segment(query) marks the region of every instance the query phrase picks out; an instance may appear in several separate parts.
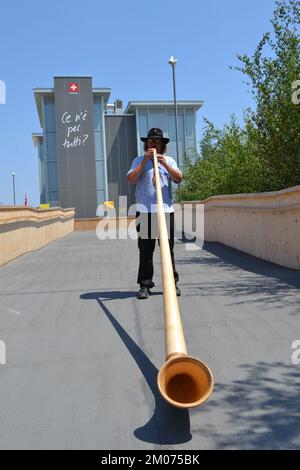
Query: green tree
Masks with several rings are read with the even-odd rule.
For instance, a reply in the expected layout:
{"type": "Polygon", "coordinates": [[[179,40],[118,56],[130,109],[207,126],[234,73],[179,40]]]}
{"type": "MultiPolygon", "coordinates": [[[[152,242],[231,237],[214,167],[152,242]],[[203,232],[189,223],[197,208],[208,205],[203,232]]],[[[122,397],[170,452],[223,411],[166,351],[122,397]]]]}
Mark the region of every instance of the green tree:
{"type": "Polygon", "coordinates": [[[254,148],[257,155],[262,161],[264,168],[266,190],[272,189],[276,190],[289,186],[300,184],[300,108],[292,102],[292,83],[300,77],[300,41],[299,36],[300,14],[300,2],[295,0],[277,0],[272,21],[273,33],[265,33],[252,58],[246,55],[238,56],[243,65],[236,68],[247,76],[256,104],[256,109],[249,117],[256,131],[251,136],[254,141],[254,148]],[[271,52],[271,57],[266,57],[263,52],[267,47],[271,52]]]}
{"type": "Polygon", "coordinates": [[[185,176],[184,183],[179,190],[178,199],[186,200],[190,199],[203,199],[216,194],[230,194],[244,192],[252,192],[256,190],[259,185],[259,179],[262,172],[259,162],[251,148],[251,142],[248,137],[248,127],[244,129],[239,126],[234,116],[231,117],[230,123],[221,130],[216,129],[211,122],[205,120],[205,125],[204,134],[200,146],[200,154],[193,165],[190,158],[186,160],[184,172],[185,176]]]}
{"type": "Polygon", "coordinates": [[[246,83],[251,89],[256,106],[255,110],[245,112],[244,127],[239,126],[234,118],[220,130],[215,128],[213,124],[205,120],[204,134],[200,143],[200,153],[193,161],[187,157],[185,167],[185,180],[178,193],[178,199],[203,199],[212,195],[277,190],[300,184],[300,105],[296,106],[292,101],[292,83],[300,78],[300,41],[299,36],[300,14],[300,0],[277,0],[272,20],[273,32],[264,34],[253,55],[238,55],[241,66],[231,68],[241,71],[247,78],[246,83]]]}

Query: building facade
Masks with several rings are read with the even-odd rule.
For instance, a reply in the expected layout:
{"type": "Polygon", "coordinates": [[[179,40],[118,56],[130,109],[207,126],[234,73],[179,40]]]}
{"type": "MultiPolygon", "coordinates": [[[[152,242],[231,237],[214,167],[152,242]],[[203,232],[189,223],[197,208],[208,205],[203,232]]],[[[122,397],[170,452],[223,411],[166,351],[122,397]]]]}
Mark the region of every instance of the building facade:
{"type": "MultiPolygon", "coordinates": [[[[170,140],[167,153],[176,160],[176,143],[175,118],[173,102],[150,102],[130,101],[124,111],[121,100],[116,100],[112,105],[108,102],[111,90],[107,88],[92,88],[92,77],[54,77],[54,88],[49,89],[35,88],[34,94],[42,132],[33,134],[33,140],[38,150],[40,189],[40,203],[52,206],[76,207],[76,218],[88,218],[96,216],[97,207],[105,201],[114,201],[117,209],[119,196],[127,196],[129,205],[134,203],[134,186],[127,182],[126,174],[134,157],[143,154],[143,144],[139,138],[145,136],[151,127],[160,127],[170,140]]],[[[201,101],[178,101],[177,106],[178,114],[179,168],[183,165],[184,153],[196,149],[196,114],[203,104],[201,101]]]]}

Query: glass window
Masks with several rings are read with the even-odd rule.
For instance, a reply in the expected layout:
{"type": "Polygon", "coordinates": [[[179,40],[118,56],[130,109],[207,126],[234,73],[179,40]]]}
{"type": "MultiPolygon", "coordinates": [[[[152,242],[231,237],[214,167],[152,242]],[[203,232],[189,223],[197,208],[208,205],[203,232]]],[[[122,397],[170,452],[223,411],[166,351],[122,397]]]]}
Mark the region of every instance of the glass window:
{"type": "MultiPolygon", "coordinates": [[[[139,137],[142,137],[147,136],[148,130],[148,114],[146,113],[142,113],[142,115],[139,111],[138,117],[139,137]]],[[[139,140],[138,143],[138,155],[143,155],[144,150],[143,149],[144,144],[139,140]]]]}
{"type": "Polygon", "coordinates": [[[101,101],[95,101],[93,107],[93,116],[94,126],[94,130],[101,131],[102,133],[102,115],[103,113],[101,101]]]}
{"type": "Polygon", "coordinates": [[[38,155],[40,162],[44,162],[44,153],[43,144],[42,140],[39,140],[38,147],[38,155]]]}
{"type": "Polygon", "coordinates": [[[168,143],[167,150],[167,155],[170,156],[176,161],[176,145],[175,141],[171,141],[168,143]]]}
{"type": "Polygon", "coordinates": [[[176,139],[175,122],[175,114],[169,113],[168,114],[168,134],[169,138],[171,141],[175,141],[176,139]]]}
{"type": "Polygon", "coordinates": [[[178,123],[178,135],[179,141],[180,141],[184,144],[185,137],[184,128],[184,118],[183,114],[179,114],[177,115],[178,123]]]}
{"type": "Polygon", "coordinates": [[[44,104],[45,122],[45,126],[46,131],[55,131],[56,129],[55,109],[55,105],[54,98],[46,97],[44,99],[44,104]]]}
{"type": "Polygon", "coordinates": [[[96,183],[97,189],[102,190],[104,189],[104,168],[103,161],[96,161],[96,183]]]}
{"type": "MultiPolygon", "coordinates": [[[[169,112],[168,113],[168,124],[169,136],[170,140],[176,140],[175,125],[175,113],[169,112]]],[[[177,113],[178,131],[178,135],[179,139],[184,140],[184,117],[182,113],[177,113]]]]}
{"type": "Polygon", "coordinates": [[[97,205],[99,205],[103,203],[105,199],[105,197],[104,190],[97,190],[97,205]]]}
{"type": "Polygon", "coordinates": [[[101,132],[94,132],[95,148],[95,156],[96,160],[103,160],[103,147],[102,143],[103,135],[101,132]]]}
{"type": "Polygon", "coordinates": [[[146,114],[140,114],[138,115],[139,123],[139,133],[140,137],[143,137],[147,135],[148,131],[148,115],[146,114]]]}
{"type": "Polygon", "coordinates": [[[46,135],[46,145],[47,157],[47,161],[57,161],[56,144],[56,133],[54,132],[47,132],[46,135]]]}
{"type": "Polygon", "coordinates": [[[150,109],[149,112],[149,129],[157,127],[161,129],[166,134],[168,134],[168,127],[167,122],[166,113],[165,109],[161,108],[161,109],[154,110],[156,111],[150,109]]]}
{"type": "Polygon", "coordinates": [[[189,139],[194,140],[195,137],[194,132],[194,115],[191,113],[186,113],[185,116],[185,131],[186,139],[189,139]]]}
{"type": "MultiPolygon", "coordinates": [[[[168,113],[168,125],[170,142],[168,145],[168,154],[174,158],[177,162],[176,147],[176,142],[175,119],[175,113],[168,113]]],[[[183,160],[183,156],[185,149],[184,126],[184,117],[182,113],[177,114],[178,128],[178,143],[179,161],[179,165],[181,165],[183,160]]]]}
{"type": "Polygon", "coordinates": [[[58,176],[57,163],[53,162],[49,162],[48,165],[48,178],[49,190],[52,191],[58,191],[58,176]]]}
{"type": "Polygon", "coordinates": [[[54,191],[50,191],[49,194],[49,202],[52,203],[53,206],[58,205],[58,192],[54,191]]]}

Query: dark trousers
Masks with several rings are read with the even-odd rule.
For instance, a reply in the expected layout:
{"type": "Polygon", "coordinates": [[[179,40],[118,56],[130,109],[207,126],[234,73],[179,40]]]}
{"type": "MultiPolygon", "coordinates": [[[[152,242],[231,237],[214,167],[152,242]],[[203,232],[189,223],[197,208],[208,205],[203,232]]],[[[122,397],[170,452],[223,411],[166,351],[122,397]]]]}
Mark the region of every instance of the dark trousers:
{"type": "MultiPolygon", "coordinates": [[[[157,213],[142,213],[136,212],[136,228],[138,235],[138,245],[140,257],[139,258],[139,266],[137,282],[142,286],[146,286],[150,288],[154,286],[152,280],[154,271],[153,268],[153,257],[156,241],[159,235],[158,230],[157,213]]],[[[172,262],[175,283],[178,282],[179,277],[175,267],[174,252],[174,213],[166,213],[166,219],[168,231],[170,251],[172,262]]]]}

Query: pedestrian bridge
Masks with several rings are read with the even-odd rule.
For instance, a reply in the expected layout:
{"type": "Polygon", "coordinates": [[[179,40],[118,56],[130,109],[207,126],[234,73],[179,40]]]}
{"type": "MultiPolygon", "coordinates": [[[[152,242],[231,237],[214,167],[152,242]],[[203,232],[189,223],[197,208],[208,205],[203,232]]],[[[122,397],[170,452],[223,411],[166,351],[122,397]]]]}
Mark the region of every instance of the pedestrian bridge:
{"type": "MultiPolygon", "coordinates": [[[[182,226],[188,225],[192,231],[193,218],[200,221],[198,229],[195,233],[199,246],[199,241],[219,242],[247,253],[285,267],[300,270],[300,186],[276,192],[222,196],[214,196],[204,201],[194,201],[181,203],[176,205],[177,223],[182,233],[182,226]]],[[[26,252],[40,248],[50,242],[75,230],[95,230],[100,219],[79,219],[74,222],[75,210],[58,208],[39,209],[21,207],[0,207],[0,266],[26,252]]],[[[109,220],[109,224],[115,228],[120,226],[127,231],[127,223],[130,218],[120,217],[109,220]]]]}
{"type": "MultiPolygon", "coordinates": [[[[299,350],[300,274],[298,270],[272,263],[216,241],[205,241],[203,248],[176,240],[175,253],[182,292],[179,303],[188,352],[204,361],[214,373],[215,388],[210,400],[201,408],[189,411],[172,408],[159,395],[156,385],[157,373],[165,358],[162,295],[159,251],[155,252],[154,264],[155,272],[153,295],[146,301],[136,301],[138,252],[135,239],[98,239],[94,230],[72,231],[72,213],[56,214],[52,222],[65,228],[57,238],[52,226],[52,241],[5,264],[0,268],[0,340],[6,351],[6,364],[0,363],[0,448],[43,449],[81,448],[86,449],[270,449],[294,449],[300,447],[300,354],[299,350]]],[[[284,205],[279,209],[266,206],[265,221],[270,216],[286,217],[284,205]]],[[[211,214],[229,210],[217,199],[218,207],[209,209],[211,214]]],[[[247,202],[249,218],[254,217],[255,208],[247,202]]],[[[243,212],[232,199],[235,214],[243,212]]],[[[30,230],[38,230],[36,221],[30,221],[30,230]]],[[[300,211],[296,202],[287,210],[300,211]]],[[[44,232],[52,223],[43,222],[44,232]]],[[[2,227],[1,236],[10,232],[2,227]]],[[[14,225],[14,231],[20,230],[20,225],[14,225]]]]}

